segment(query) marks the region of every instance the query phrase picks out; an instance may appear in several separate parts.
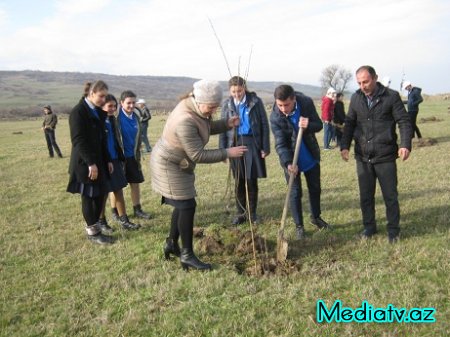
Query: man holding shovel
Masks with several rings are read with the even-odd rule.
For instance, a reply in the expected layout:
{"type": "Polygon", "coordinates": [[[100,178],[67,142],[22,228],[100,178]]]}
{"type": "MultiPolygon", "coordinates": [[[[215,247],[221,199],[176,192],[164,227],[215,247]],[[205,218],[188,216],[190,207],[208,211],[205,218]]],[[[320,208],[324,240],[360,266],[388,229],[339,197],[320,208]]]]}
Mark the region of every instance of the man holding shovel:
{"type": "Polygon", "coordinates": [[[295,177],[289,194],[291,212],[296,226],[297,239],[303,239],[305,235],[303,220],[301,199],[302,195],[301,178],[299,172],[303,172],[305,177],[308,188],[311,216],[311,223],[315,225],[320,229],[327,229],[331,226],[320,217],[321,213],[320,201],[321,193],[320,168],[320,149],[315,134],[322,129],[322,122],[318,115],[312,99],[293,89],[291,85],[281,85],[276,88],[274,93],[275,103],[270,118],[271,127],[275,140],[275,147],[287,181],[291,174],[295,177]],[[301,136],[297,163],[293,162],[298,137],[301,136]]]}

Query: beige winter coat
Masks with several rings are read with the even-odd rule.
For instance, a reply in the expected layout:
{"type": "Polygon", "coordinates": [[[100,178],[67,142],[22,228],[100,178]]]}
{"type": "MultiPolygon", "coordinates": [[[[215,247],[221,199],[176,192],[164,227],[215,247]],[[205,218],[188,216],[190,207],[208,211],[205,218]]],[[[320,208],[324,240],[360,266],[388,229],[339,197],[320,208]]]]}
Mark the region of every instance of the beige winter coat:
{"type": "Polygon", "coordinates": [[[193,97],[189,97],[179,102],[168,118],[161,137],[153,148],[151,159],[152,189],[166,197],[175,200],[187,200],[196,197],[194,168],[195,169],[197,163],[213,163],[222,161],[227,158],[227,151],[223,149],[206,150],[204,146],[208,143],[210,135],[224,132],[228,129],[226,120],[213,121],[208,118],[204,118],[199,111],[193,97]]]}

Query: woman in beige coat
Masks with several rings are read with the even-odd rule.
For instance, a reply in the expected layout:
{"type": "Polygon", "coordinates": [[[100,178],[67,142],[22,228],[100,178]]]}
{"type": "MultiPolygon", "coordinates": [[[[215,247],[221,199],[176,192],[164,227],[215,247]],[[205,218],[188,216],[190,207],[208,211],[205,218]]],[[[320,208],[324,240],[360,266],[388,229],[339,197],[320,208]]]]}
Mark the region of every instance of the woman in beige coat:
{"type": "Polygon", "coordinates": [[[172,215],[170,233],[164,245],[164,253],[167,260],[171,254],[180,257],[182,267],[187,270],[189,267],[202,270],[211,269],[211,265],[200,261],[193,252],[193,223],[196,205],[195,196],[196,196],[194,171],[197,163],[213,163],[220,162],[228,158],[241,157],[246,150],[246,146],[240,146],[223,149],[206,150],[204,146],[208,143],[210,135],[225,132],[235,126],[239,125],[239,117],[233,117],[226,120],[212,121],[211,117],[221,103],[222,95],[222,89],[217,81],[201,80],[193,84],[193,91],[183,98],[168,117],[161,137],[155,145],[151,158],[152,186],[154,190],[162,195],[162,203],[168,204],[174,207],[172,215]],[[181,251],[178,243],[178,237],[181,237],[182,247],[181,251]]]}

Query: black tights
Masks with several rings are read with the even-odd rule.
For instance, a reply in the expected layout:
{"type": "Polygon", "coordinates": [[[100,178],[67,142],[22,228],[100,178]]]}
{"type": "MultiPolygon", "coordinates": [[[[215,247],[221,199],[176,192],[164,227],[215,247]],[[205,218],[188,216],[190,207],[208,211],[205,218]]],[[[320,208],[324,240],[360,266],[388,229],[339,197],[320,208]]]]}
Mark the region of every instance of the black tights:
{"type": "Polygon", "coordinates": [[[182,247],[191,250],[193,249],[193,224],[195,212],[195,207],[184,209],[174,208],[172,213],[170,233],[169,237],[175,242],[179,240],[177,239],[181,236],[182,247]]]}
{"type": "Polygon", "coordinates": [[[87,224],[87,226],[91,226],[95,224],[99,219],[99,218],[103,205],[104,196],[103,195],[97,196],[99,197],[92,198],[85,196],[81,195],[82,205],[82,213],[85,220],[87,224]]]}

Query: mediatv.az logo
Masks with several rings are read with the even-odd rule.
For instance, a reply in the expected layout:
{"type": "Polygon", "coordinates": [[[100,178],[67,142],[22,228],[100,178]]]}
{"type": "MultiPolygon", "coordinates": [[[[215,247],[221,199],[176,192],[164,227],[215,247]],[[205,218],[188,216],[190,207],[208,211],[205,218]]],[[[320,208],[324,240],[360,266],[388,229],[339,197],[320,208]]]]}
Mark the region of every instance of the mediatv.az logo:
{"type": "Polygon", "coordinates": [[[403,308],[396,308],[393,304],[388,304],[386,308],[375,308],[366,301],[363,301],[361,307],[355,309],[348,307],[343,307],[340,300],[335,301],[331,308],[328,308],[324,301],[318,299],[316,307],[316,316],[317,322],[321,323],[325,322],[329,323],[333,322],[344,323],[354,322],[365,323],[373,322],[378,323],[391,323],[395,322],[402,323],[433,323],[436,321],[434,316],[435,312],[435,308],[413,308],[409,309],[403,308]]]}

